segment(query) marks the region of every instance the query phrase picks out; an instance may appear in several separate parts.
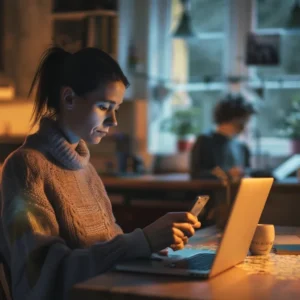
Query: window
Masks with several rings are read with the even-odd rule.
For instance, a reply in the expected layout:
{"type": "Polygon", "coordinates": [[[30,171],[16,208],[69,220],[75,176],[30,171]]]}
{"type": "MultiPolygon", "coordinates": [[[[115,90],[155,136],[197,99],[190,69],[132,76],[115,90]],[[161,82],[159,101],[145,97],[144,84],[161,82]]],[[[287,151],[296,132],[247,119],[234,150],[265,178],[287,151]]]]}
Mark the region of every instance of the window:
{"type": "Polygon", "coordinates": [[[257,25],[257,29],[265,29],[284,28],[287,26],[290,15],[292,8],[296,1],[294,0],[257,0],[256,5],[257,9],[256,11],[257,25]]]}
{"type": "MultiPolygon", "coordinates": [[[[199,125],[199,133],[212,127],[212,111],[228,84],[223,80],[230,74],[247,76],[248,80],[242,85],[247,93],[253,99],[256,92],[260,99],[256,99],[259,109],[259,113],[254,119],[248,132],[243,137],[249,144],[254,157],[254,161],[262,161],[255,156],[277,157],[270,162],[270,166],[274,166],[275,162],[291,154],[292,142],[287,138],[278,137],[278,128],[282,123],[282,116],[291,109],[293,100],[300,98],[300,55],[300,29],[290,30],[287,26],[296,0],[191,0],[192,24],[197,36],[194,40],[187,41],[175,39],[171,40],[172,49],[171,64],[171,85],[173,89],[170,98],[159,111],[161,116],[170,115],[180,105],[188,104],[200,108],[202,115],[199,125]],[[280,35],[280,65],[269,67],[252,67],[245,65],[246,40],[249,32],[267,35],[280,35]]],[[[152,148],[154,152],[172,153],[176,151],[175,136],[160,131],[157,124],[156,131],[156,146],[152,148]]],[[[182,11],[181,0],[172,0],[171,32],[175,29],[182,11]]]]}
{"type": "Polygon", "coordinates": [[[189,82],[195,82],[204,81],[206,77],[211,77],[212,81],[215,77],[219,77],[223,72],[224,50],[224,42],[226,35],[225,29],[226,11],[226,0],[217,0],[213,1],[207,0],[193,0],[191,3],[191,13],[194,30],[197,36],[197,38],[189,42],[188,48],[189,50],[189,82]]]}
{"type": "Polygon", "coordinates": [[[191,41],[188,46],[189,50],[189,83],[204,83],[203,90],[193,91],[189,93],[193,105],[200,108],[202,117],[199,126],[199,132],[206,130],[212,125],[212,112],[213,108],[219,99],[222,87],[212,88],[212,83],[220,80],[220,77],[224,74],[225,46],[225,40],[227,36],[226,28],[227,4],[227,0],[218,0],[214,1],[204,0],[195,0],[191,2],[192,19],[194,30],[198,37],[191,41]]]}
{"type": "Polygon", "coordinates": [[[256,32],[264,34],[279,34],[281,41],[281,58],[282,62],[279,67],[259,68],[257,69],[258,75],[262,76],[283,75],[289,75],[300,74],[300,59],[299,55],[294,55],[300,51],[300,30],[288,30],[287,26],[295,0],[257,0],[256,5],[256,32]]]}
{"type": "Polygon", "coordinates": [[[255,32],[259,34],[278,34],[280,37],[280,52],[281,60],[280,65],[271,67],[253,67],[254,75],[261,80],[262,87],[264,91],[262,104],[260,109],[260,113],[257,117],[257,122],[262,137],[261,144],[264,153],[268,155],[275,155],[284,156],[290,154],[290,144],[288,139],[283,139],[278,137],[278,128],[283,122],[282,116],[290,110],[292,103],[300,94],[299,78],[300,74],[300,58],[298,54],[300,51],[300,30],[291,30],[287,28],[292,9],[295,2],[294,0],[256,0],[256,10],[255,14],[256,20],[256,25],[255,32]],[[274,148],[274,143],[278,145],[274,148]]]}
{"type": "MultiPolygon", "coordinates": [[[[228,12],[227,0],[191,0],[191,9],[192,25],[197,38],[187,41],[179,39],[171,39],[172,47],[171,68],[172,86],[173,90],[170,97],[161,110],[161,120],[171,115],[177,109],[192,105],[200,109],[201,113],[201,119],[199,123],[199,133],[212,125],[211,113],[213,108],[220,97],[223,87],[219,82],[224,72],[224,63],[226,51],[224,51],[227,34],[226,27],[228,12]],[[188,85],[192,86],[194,91],[189,90],[188,85]],[[217,80],[219,84],[215,84],[217,80]]],[[[156,147],[152,147],[152,152],[168,153],[172,153],[176,152],[176,139],[174,135],[159,130],[159,125],[157,125],[156,132],[156,147]]],[[[182,12],[181,0],[172,0],[172,5],[171,32],[176,28],[182,12]]]]}

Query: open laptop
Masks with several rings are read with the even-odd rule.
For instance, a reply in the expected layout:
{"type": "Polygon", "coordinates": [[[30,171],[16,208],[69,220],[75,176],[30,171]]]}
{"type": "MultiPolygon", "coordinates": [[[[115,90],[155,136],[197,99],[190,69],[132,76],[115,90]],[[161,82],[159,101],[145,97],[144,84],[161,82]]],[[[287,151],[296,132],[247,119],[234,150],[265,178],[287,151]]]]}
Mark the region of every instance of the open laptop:
{"type": "Polygon", "coordinates": [[[147,259],[142,259],[121,263],[116,265],[116,270],[136,272],[162,274],[186,276],[195,276],[203,278],[210,278],[236,265],[244,260],[248,252],[249,247],[274,180],[273,178],[248,178],[242,180],[228,220],[219,245],[217,251],[211,251],[196,249],[193,250],[194,253],[191,257],[184,254],[191,251],[181,251],[182,255],[176,255],[159,260],[147,259]]]}
{"type": "Polygon", "coordinates": [[[292,174],[299,170],[300,166],[300,154],[294,154],[283,162],[279,164],[276,168],[272,169],[260,170],[261,169],[253,170],[252,171],[250,175],[252,176],[250,177],[274,177],[275,179],[276,180],[281,181],[285,180],[292,174]]]}
{"type": "Polygon", "coordinates": [[[283,180],[289,176],[291,174],[296,171],[300,168],[300,154],[294,154],[294,155],[290,157],[285,161],[275,168],[272,173],[276,180],[283,180]]]}

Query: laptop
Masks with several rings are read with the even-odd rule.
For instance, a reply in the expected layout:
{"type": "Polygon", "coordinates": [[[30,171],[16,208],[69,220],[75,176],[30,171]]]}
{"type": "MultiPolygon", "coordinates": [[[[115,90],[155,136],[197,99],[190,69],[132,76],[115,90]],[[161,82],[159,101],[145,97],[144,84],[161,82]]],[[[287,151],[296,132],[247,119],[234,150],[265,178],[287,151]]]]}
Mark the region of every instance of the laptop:
{"type": "Polygon", "coordinates": [[[276,179],[274,180],[282,181],[286,179],[292,174],[299,170],[300,166],[300,154],[294,154],[286,160],[278,165],[276,168],[272,169],[260,170],[261,169],[253,170],[250,175],[253,177],[272,177],[276,179]]]}
{"type": "Polygon", "coordinates": [[[248,252],[250,244],[274,180],[273,178],[244,178],[241,182],[237,195],[231,210],[227,223],[216,251],[203,250],[197,249],[185,249],[178,251],[179,255],[169,255],[163,259],[162,255],[160,260],[154,259],[141,259],[129,261],[117,264],[115,269],[121,271],[161,274],[185,276],[194,276],[206,279],[214,276],[238,264],[244,260],[248,252]]]}
{"type": "Polygon", "coordinates": [[[283,180],[296,171],[300,168],[300,154],[294,154],[294,155],[290,157],[285,161],[278,166],[273,170],[273,176],[274,176],[276,180],[283,180]]]}

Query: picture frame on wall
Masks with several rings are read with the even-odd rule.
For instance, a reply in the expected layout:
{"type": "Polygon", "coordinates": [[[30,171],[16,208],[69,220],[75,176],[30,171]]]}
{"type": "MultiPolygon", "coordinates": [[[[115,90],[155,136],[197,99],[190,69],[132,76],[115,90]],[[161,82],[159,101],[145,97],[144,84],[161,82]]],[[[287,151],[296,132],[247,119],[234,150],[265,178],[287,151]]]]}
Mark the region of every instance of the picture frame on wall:
{"type": "Polygon", "coordinates": [[[247,37],[246,48],[246,65],[251,66],[276,66],[280,65],[281,61],[280,56],[280,34],[268,34],[262,35],[264,34],[249,33],[247,37]]]}

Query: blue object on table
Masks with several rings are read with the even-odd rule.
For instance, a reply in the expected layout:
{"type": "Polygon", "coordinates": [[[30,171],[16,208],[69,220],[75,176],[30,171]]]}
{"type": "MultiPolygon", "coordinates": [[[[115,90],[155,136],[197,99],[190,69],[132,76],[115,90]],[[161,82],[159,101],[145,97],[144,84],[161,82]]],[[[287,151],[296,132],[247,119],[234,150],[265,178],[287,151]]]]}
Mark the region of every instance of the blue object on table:
{"type": "Polygon", "coordinates": [[[284,255],[300,255],[300,244],[281,244],[279,245],[274,245],[274,249],[276,254],[284,255]]]}

